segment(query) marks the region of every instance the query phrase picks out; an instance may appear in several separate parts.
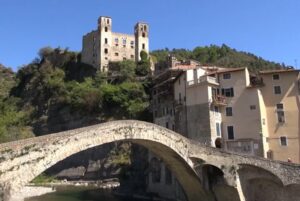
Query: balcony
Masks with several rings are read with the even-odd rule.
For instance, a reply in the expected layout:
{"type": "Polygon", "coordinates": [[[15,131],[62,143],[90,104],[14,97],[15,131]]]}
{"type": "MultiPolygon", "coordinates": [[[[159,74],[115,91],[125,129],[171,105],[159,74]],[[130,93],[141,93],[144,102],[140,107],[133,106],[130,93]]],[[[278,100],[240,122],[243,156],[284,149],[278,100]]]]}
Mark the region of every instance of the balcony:
{"type": "Polygon", "coordinates": [[[255,77],[251,77],[250,79],[251,87],[260,87],[264,86],[263,78],[255,77]]]}
{"type": "Polygon", "coordinates": [[[259,140],[253,139],[238,139],[236,140],[227,140],[225,141],[226,145],[226,150],[230,152],[241,153],[241,154],[261,156],[262,146],[261,142],[259,140]]]}
{"type": "Polygon", "coordinates": [[[174,102],[174,106],[175,108],[183,106],[183,101],[182,100],[178,101],[180,100],[175,100],[174,102]]]}
{"type": "Polygon", "coordinates": [[[219,83],[218,83],[216,78],[214,77],[209,76],[205,75],[203,76],[202,76],[195,80],[196,79],[189,81],[188,82],[188,86],[192,86],[198,84],[202,84],[206,83],[215,85],[219,85],[219,83]]]}
{"type": "Polygon", "coordinates": [[[212,100],[213,98],[213,104],[215,105],[222,106],[226,106],[227,105],[226,101],[226,97],[221,95],[213,95],[212,100]]]}

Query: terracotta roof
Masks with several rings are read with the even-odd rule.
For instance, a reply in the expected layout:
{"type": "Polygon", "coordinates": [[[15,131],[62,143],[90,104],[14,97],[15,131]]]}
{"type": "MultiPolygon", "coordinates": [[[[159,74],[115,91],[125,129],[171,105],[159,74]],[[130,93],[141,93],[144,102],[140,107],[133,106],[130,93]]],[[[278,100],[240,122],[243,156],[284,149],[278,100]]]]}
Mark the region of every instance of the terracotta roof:
{"type": "Polygon", "coordinates": [[[300,69],[277,69],[275,70],[271,70],[259,71],[260,74],[264,74],[279,73],[294,72],[300,72],[300,69]]]}
{"type": "Polygon", "coordinates": [[[176,69],[187,70],[197,68],[201,67],[200,66],[194,65],[175,65],[177,66],[170,68],[172,69],[176,69]]]}
{"type": "Polygon", "coordinates": [[[229,68],[224,70],[220,70],[212,72],[211,72],[205,75],[207,75],[218,74],[232,72],[241,71],[247,69],[244,67],[240,67],[242,68],[229,68]]]}

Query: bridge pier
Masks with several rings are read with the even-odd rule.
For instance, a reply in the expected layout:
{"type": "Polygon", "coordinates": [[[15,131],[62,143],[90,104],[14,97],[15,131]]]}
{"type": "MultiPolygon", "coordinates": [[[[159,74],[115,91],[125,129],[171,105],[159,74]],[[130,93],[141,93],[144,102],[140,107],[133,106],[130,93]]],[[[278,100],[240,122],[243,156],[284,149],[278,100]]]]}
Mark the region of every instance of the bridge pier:
{"type": "Polygon", "coordinates": [[[136,121],[117,121],[102,124],[35,138],[2,144],[0,144],[0,151],[1,155],[0,166],[0,201],[8,201],[9,195],[22,187],[48,168],[67,157],[90,148],[117,141],[127,141],[139,144],[146,147],[165,161],[178,179],[186,192],[189,201],[211,200],[224,201],[252,201],[256,200],[273,201],[300,201],[300,178],[299,174],[300,166],[276,161],[272,161],[259,158],[228,153],[197,143],[171,131],[153,124],[136,121]],[[204,166],[213,167],[206,178],[207,183],[203,185],[203,180],[205,171],[204,166]],[[199,175],[196,174],[198,166],[201,170],[199,175]],[[214,177],[213,172],[217,172],[217,178],[214,177]],[[210,191],[204,190],[204,186],[210,191]],[[213,191],[216,195],[212,196],[213,191]],[[195,165],[195,160],[198,161],[195,165]]]}

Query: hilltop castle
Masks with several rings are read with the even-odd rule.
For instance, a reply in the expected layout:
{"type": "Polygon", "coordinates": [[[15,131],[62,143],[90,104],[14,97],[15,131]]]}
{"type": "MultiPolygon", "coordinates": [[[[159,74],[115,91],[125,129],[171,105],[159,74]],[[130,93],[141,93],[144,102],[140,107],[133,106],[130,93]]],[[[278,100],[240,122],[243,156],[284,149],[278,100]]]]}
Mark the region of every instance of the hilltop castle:
{"type": "Polygon", "coordinates": [[[95,30],[83,36],[82,62],[89,64],[97,68],[102,71],[107,71],[109,62],[121,61],[126,60],[131,60],[140,61],[140,52],[143,51],[149,53],[149,37],[148,39],[149,28],[148,24],[144,23],[137,23],[134,28],[134,35],[120,33],[116,33],[112,32],[112,19],[109,17],[103,17],[103,16],[98,19],[98,26],[97,30],[95,30]]]}

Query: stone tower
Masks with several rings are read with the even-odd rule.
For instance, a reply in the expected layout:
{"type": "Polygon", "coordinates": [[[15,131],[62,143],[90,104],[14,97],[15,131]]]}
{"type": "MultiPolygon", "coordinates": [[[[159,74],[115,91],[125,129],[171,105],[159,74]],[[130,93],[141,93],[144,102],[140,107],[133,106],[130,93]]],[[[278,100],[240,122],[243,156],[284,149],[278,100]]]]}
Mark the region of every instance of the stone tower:
{"type": "Polygon", "coordinates": [[[90,32],[83,36],[82,61],[84,63],[89,64],[102,71],[107,71],[108,69],[109,62],[117,62],[127,60],[140,61],[140,52],[143,50],[149,54],[149,38],[148,40],[149,26],[145,23],[137,23],[134,29],[135,30],[134,34],[118,33],[112,31],[112,19],[109,17],[100,16],[98,20],[98,25],[97,29],[90,32]]]}
{"type": "Polygon", "coordinates": [[[101,16],[98,20],[98,29],[100,41],[99,56],[101,66],[100,67],[102,71],[107,71],[108,63],[109,63],[109,59],[111,56],[112,30],[112,21],[110,17],[105,17],[101,16]]]}
{"type": "Polygon", "coordinates": [[[135,42],[136,40],[135,49],[135,55],[136,61],[138,61],[142,58],[140,58],[140,53],[141,51],[145,51],[148,55],[149,53],[149,28],[148,24],[139,22],[139,23],[136,24],[135,29],[135,42]]]}

